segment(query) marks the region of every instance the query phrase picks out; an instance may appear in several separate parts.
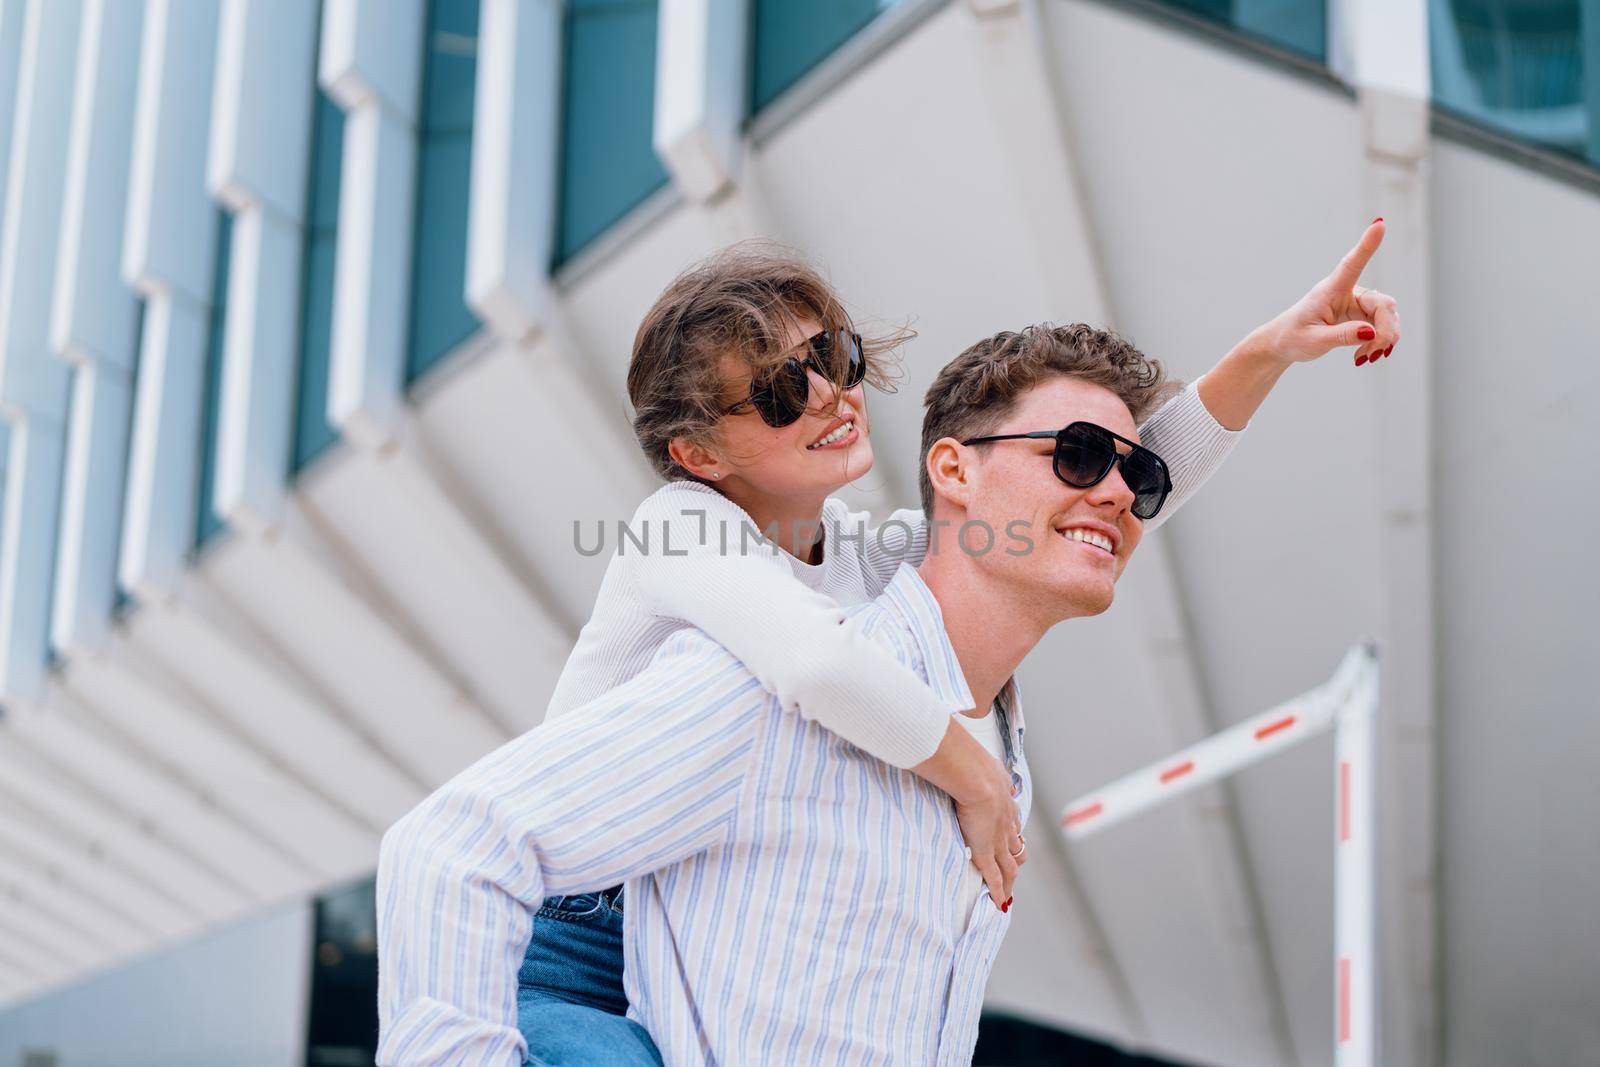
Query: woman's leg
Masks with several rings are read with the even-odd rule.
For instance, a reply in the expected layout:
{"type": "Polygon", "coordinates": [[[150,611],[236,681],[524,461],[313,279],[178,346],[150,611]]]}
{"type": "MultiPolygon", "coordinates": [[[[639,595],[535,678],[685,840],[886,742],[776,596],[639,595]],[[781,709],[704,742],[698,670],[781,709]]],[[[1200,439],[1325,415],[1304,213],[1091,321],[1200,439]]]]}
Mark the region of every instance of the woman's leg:
{"type": "Polygon", "coordinates": [[[628,1065],[660,1065],[660,1058],[645,1029],[623,1016],[627,1003],[622,984],[622,908],[619,888],[600,893],[551,898],[536,913],[532,938],[519,975],[519,1026],[529,1044],[529,1064],[535,1067],[624,1067],[628,1065]]]}

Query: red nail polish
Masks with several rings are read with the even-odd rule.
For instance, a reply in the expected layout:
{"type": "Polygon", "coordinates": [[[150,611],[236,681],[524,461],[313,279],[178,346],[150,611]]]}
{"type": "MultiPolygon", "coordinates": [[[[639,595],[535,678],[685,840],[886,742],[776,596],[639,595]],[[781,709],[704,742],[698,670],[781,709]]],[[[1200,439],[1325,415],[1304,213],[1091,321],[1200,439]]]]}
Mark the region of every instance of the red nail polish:
{"type": "Polygon", "coordinates": [[[1374,218],[1373,224],[1384,221],[1382,216],[1379,216],[1374,218]]]}
{"type": "Polygon", "coordinates": [[[1002,905],[1000,910],[1004,913],[1008,912],[1014,898],[1008,898],[1002,905]]]}
{"type": "Polygon", "coordinates": [[[1354,361],[1356,366],[1364,365],[1368,361],[1369,357],[1363,354],[1364,355],[1357,355],[1354,361]]]}
{"type": "Polygon", "coordinates": [[[1363,341],[1369,341],[1375,338],[1375,332],[1374,328],[1368,325],[1363,325],[1358,330],[1358,338],[1363,341]]]}
{"type": "Polygon", "coordinates": [[[1394,345],[1390,345],[1384,352],[1384,356],[1387,357],[1392,353],[1394,349],[1394,345]]]}

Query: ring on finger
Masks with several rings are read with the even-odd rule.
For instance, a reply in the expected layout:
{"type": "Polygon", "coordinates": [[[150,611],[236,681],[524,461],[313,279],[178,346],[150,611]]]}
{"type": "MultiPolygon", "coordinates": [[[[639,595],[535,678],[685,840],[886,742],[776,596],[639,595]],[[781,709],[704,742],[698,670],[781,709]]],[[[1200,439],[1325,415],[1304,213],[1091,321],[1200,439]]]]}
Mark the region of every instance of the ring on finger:
{"type": "Polygon", "coordinates": [[[1013,857],[1019,857],[1025,853],[1026,849],[1026,843],[1025,836],[1018,834],[1017,839],[1020,847],[1015,851],[1008,850],[1013,857]]]}

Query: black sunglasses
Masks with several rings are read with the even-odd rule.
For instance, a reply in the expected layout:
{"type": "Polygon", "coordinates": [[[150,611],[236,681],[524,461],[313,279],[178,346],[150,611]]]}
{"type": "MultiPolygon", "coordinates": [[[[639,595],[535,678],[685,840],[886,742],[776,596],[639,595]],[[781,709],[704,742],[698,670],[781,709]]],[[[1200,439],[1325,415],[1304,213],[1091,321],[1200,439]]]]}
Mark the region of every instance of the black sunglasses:
{"type": "Polygon", "coordinates": [[[810,383],[807,374],[808,368],[845,390],[862,383],[866,370],[860,335],[852,332],[824,330],[808,338],[809,353],[803,358],[791,357],[782,364],[767,382],[753,385],[749,396],[725,409],[723,414],[736,414],[752,406],[768,426],[779,428],[790,425],[803,414],[809,401],[810,383]]]}
{"type": "Polygon", "coordinates": [[[1156,453],[1093,423],[1078,420],[1059,430],[977,437],[960,442],[965,445],[1016,439],[1054,439],[1053,467],[1056,478],[1075,488],[1088,488],[1098,484],[1108,475],[1114,464],[1120,464],[1124,481],[1135,497],[1131,512],[1142,520],[1149,520],[1159,512],[1172,488],[1167,465],[1156,453]],[[1131,451],[1119,453],[1116,447],[1117,441],[1129,445],[1131,451]]]}

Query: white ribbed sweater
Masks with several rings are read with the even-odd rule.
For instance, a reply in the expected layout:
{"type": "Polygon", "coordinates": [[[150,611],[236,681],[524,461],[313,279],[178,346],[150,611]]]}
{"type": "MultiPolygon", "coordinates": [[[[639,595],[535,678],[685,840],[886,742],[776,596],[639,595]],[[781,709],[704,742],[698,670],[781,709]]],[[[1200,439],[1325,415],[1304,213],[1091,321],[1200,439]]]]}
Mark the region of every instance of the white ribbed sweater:
{"type": "MultiPolygon", "coordinates": [[[[932,756],[943,738],[950,714],[915,673],[872,643],[855,640],[840,608],[878,597],[902,562],[919,563],[927,548],[925,517],[920,510],[898,510],[879,528],[868,527],[866,513],[850,513],[842,502],[830,498],[824,506],[825,531],[842,531],[842,536],[824,539],[824,562],[813,566],[740,532],[755,525],[743,509],[702,483],[680,481],[667,484],[643,501],[628,524],[635,537],[648,537],[646,551],[621,538],[602,582],[591,619],[582,630],[552,696],[547,715],[556,716],[586,704],[641,672],[672,632],[696,626],[742,660],[783,706],[819,723],[852,744],[895,766],[909,768],[932,756]]],[[[1228,431],[1214,420],[1192,383],[1140,426],[1141,441],[1167,461],[1175,487],[1161,513],[1146,526],[1154,529],[1179,509],[1222,463],[1243,431],[1228,431]]]]}

